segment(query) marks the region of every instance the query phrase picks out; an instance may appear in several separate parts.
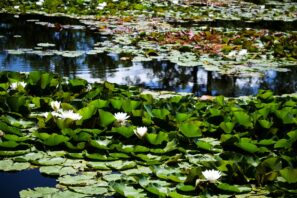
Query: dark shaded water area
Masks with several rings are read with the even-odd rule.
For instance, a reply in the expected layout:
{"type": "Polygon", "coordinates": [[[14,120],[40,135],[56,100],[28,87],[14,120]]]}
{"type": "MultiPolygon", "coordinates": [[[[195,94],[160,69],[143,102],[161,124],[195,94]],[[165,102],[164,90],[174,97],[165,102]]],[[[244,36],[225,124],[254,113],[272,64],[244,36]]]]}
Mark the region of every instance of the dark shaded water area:
{"type": "Polygon", "coordinates": [[[39,170],[37,169],[29,169],[31,170],[27,170],[18,172],[0,172],[0,176],[1,196],[3,198],[18,198],[19,196],[19,191],[30,188],[31,189],[37,187],[54,187],[57,183],[55,178],[46,177],[40,174],[39,170]]]}
{"type": "Polygon", "coordinates": [[[211,21],[185,21],[181,22],[177,21],[171,21],[170,23],[175,25],[176,26],[192,27],[192,26],[196,27],[203,26],[215,27],[234,28],[244,28],[263,29],[267,29],[277,31],[293,31],[297,30],[297,20],[291,21],[279,21],[265,20],[251,21],[231,20],[215,20],[211,21]]]}
{"type": "Polygon", "coordinates": [[[93,55],[88,55],[87,52],[93,49],[95,43],[110,39],[109,38],[90,30],[81,24],[75,19],[71,19],[63,17],[48,17],[37,15],[21,15],[17,16],[6,14],[0,14],[0,70],[18,71],[27,72],[35,70],[49,71],[54,72],[67,77],[79,77],[84,78],[90,81],[100,80],[101,81],[105,80],[116,83],[130,85],[135,85],[154,90],[166,90],[182,92],[191,92],[198,96],[205,95],[222,95],[232,97],[246,95],[255,95],[259,89],[271,89],[276,94],[293,93],[297,91],[297,68],[290,66],[290,72],[278,72],[271,70],[265,72],[263,76],[247,77],[239,77],[223,75],[216,72],[207,71],[200,67],[181,67],[175,64],[166,61],[134,62],[121,60],[121,55],[113,53],[104,53],[93,55]],[[11,54],[6,50],[16,50],[21,48],[32,49],[38,49],[38,43],[50,43],[55,44],[51,49],[62,51],[70,50],[82,52],[82,55],[77,57],[65,57],[58,55],[53,55],[49,56],[34,54],[11,54]],[[61,25],[65,27],[69,24],[69,28],[65,28],[61,29],[61,25]]]}

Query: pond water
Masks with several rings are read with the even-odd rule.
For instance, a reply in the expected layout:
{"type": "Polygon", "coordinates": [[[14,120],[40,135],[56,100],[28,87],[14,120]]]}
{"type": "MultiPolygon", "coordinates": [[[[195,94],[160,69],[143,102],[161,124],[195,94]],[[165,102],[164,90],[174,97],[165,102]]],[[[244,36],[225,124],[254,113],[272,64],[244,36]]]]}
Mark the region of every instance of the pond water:
{"type": "Polygon", "coordinates": [[[1,197],[6,198],[15,198],[19,197],[19,193],[20,191],[28,188],[43,187],[54,187],[57,183],[55,179],[56,178],[52,178],[46,177],[41,175],[38,169],[29,169],[31,170],[27,170],[18,172],[0,172],[0,179],[1,193],[1,197]]]}
{"type": "Polygon", "coordinates": [[[245,77],[239,77],[223,75],[216,72],[207,71],[200,67],[181,67],[175,64],[166,61],[134,62],[121,60],[121,55],[112,53],[104,53],[93,55],[86,54],[94,48],[94,44],[109,38],[90,30],[76,20],[62,17],[47,17],[36,15],[16,15],[0,14],[0,70],[20,71],[27,72],[35,70],[51,71],[69,77],[79,77],[84,78],[90,81],[101,80],[105,80],[116,83],[130,85],[136,85],[155,90],[166,90],[182,92],[191,92],[198,96],[205,95],[219,95],[232,96],[253,95],[257,93],[258,89],[271,89],[277,94],[292,93],[297,91],[297,67],[290,67],[290,72],[278,72],[271,70],[265,72],[263,76],[245,77]],[[53,46],[45,46],[56,51],[78,51],[82,55],[72,57],[53,54],[38,53],[47,43],[54,44],[53,46]],[[28,50],[23,54],[18,54],[18,49],[28,50]],[[14,50],[10,54],[8,50],[14,50]]]}

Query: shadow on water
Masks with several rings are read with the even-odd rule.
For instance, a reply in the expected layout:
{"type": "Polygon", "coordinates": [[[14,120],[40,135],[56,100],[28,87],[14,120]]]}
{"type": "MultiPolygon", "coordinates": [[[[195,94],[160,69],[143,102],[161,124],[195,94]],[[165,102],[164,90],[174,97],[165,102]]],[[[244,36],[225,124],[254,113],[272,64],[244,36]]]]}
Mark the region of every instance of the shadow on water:
{"type": "Polygon", "coordinates": [[[277,31],[293,31],[297,30],[297,20],[292,21],[268,20],[249,21],[237,20],[222,20],[216,19],[218,20],[208,21],[181,21],[183,22],[175,21],[169,21],[169,23],[175,26],[190,27],[194,27],[205,26],[214,27],[233,28],[244,28],[263,29],[267,29],[277,31]]]}
{"type": "Polygon", "coordinates": [[[149,89],[158,90],[167,90],[185,92],[191,92],[198,96],[206,94],[211,95],[239,96],[256,94],[259,89],[271,89],[277,94],[292,93],[297,91],[297,71],[296,67],[290,67],[290,72],[286,72],[266,71],[263,76],[249,77],[241,77],[222,75],[216,72],[207,71],[200,67],[180,67],[167,61],[134,62],[128,61],[122,61],[120,55],[111,53],[104,53],[93,55],[87,55],[86,53],[93,48],[95,43],[106,40],[107,38],[86,29],[80,28],[58,29],[54,24],[64,24],[80,25],[78,21],[61,17],[51,18],[34,15],[26,15],[16,18],[12,15],[1,15],[0,22],[0,70],[20,71],[27,72],[35,70],[49,71],[54,72],[67,77],[81,77],[90,81],[101,80],[105,80],[116,83],[130,85],[138,85],[149,89]],[[48,56],[44,56],[36,54],[23,54],[19,55],[9,54],[6,50],[11,49],[27,48],[34,49],[38,43],[55,43],[53,49],[61,51],[67,50],[82,51],[84,54],[78,57],[70,58],[56,55],[48,56]],[[41,22],[49,23],[51,25],[39,25],[27,19],[37,19],[41,22]]]}
{"type": "Polygon", "coordinates": [[[19,191],[30,188],[41,187],[54,187],[57,183],[55,179],[53,178],[46,177],[40,174],[39,170],[37,169],[29,169],[31,170],[26,170],[18,172],[0,172],[0,179],[1,193],[1,197],[6,198],[18,198],[19,196],[19,191]]]}

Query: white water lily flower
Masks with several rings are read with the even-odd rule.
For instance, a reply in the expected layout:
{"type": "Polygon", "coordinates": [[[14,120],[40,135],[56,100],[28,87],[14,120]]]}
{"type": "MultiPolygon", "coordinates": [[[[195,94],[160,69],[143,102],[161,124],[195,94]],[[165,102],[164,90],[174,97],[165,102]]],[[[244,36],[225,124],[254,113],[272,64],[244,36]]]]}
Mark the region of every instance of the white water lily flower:
{"type": "Polygon", "coordinates": [[[235,50],[233,50],[229,52],[227,56],[228,58],[232,58],[231,59],[236,57],[237,53],[237,51],[235,50]]]}
{"type": "Polygon", "coordinates": [[[174,4],[178,4],[179,2],[179,0],[172,0],[173,5],[174,4]]]}
{"type": "Polygon", "coordinates": [[[53,110],[58,111],[59,110],[61,106],[61,102],[59,101],[52,101],[50,104],[53,110]]]}
{"type": "Polygon", "coordinates": [[[58,111],[60,112],[59,117],[63,119],[67,119],[68,118],[72,120],[79,120],[83,117],[79,114],[77,113],[75,113],[71,110],[66,110],[68,111],[58,111]]]}
{"type": "Polygon", "coordinates": [[[12,90],[16,90],[18,85],[16,81],[14,84],[13,82],[10,86],[10,87],[12,90]]]}
{"type": "Polygon", "coordinates": [[[142,138],[143,138],[145,134],[146,134],[148,129],[146,128],[148,127],[136,127],[138,128],[134,129],[134,132],[137,137],[141,139],[142,138]]]}
{"type": "Polygon", "coordinates": [[[26,87],[27,83],[23,82],[19,82],[19,84],[18,85],[23,87],[24,89],[26,87]]]}
{"type": "Polygon", "coordinates": [[[243,56],[247,55],[247,51],[248,53],[247,49],[243,49],[238,52],[238,56],[243,56]]]}
{"type": "Polygon", "coordinates": [[[214,170],[206,170],[202,172],[203,175],[205,179],[211,183],[214,183],[222,176],[220,171],[214,170]]]}
{"type": "Polygon", "coordinates": [[[40,116],[47,118],[49,114],[48,112],[43,112],[45,113],[41,113],[40,116]]]}
{"type": "Polygon", "coordinates": [[[18,87],[22,87],[25,88],[27,84],[28,83],[22,82],[15,82],[11,84],[10,87],[12,90],[16,90],[18,87]]]}
{"type": "Polygon", "coordinates": [[[103,8],[108,4],[105,2],[98,4],[97,9],[101,10],[105,9],[103,8]]]}
{"type": "Polygon", "coordinates": [[[122,125],[124,125],[127,120],[130,116],[127,115],[127,113],[119,112],[120,113],[115,113],[114,116],[117,121],[118,122],[122,125]]]}
{"type": "Polygon", "coordinates": [[[36,5],[41,6],[43,5],[44,1],[45,0],[40,0],[36,2],[36,5]]]}

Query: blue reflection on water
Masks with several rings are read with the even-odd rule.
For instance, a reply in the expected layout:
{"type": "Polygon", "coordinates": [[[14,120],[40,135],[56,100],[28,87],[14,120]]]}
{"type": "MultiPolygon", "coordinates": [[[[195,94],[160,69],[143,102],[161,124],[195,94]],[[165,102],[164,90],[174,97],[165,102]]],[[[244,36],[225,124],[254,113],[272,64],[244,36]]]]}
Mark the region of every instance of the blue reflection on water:
{"type": "Polygon", "coordinates": [[[19,192],[22,190],[30,188],[41,187],[54,187],[57,183],[55,178],[51,178],[47,177],[41,175],[38,169],[29,169],[31,170],[27,170],[18,172],[0,172],[0,176],[1,196],[3,198],[18,198],[19,196],[19,192]]]}

